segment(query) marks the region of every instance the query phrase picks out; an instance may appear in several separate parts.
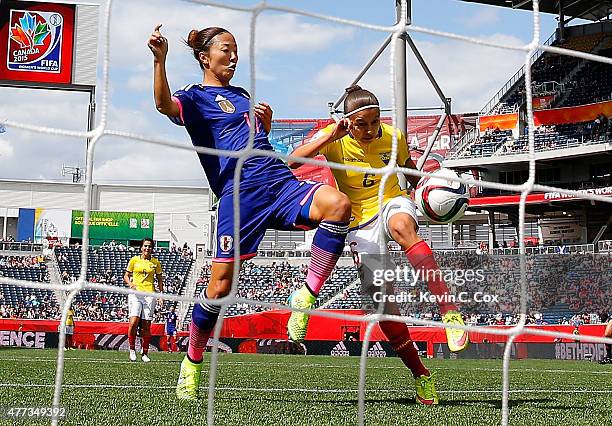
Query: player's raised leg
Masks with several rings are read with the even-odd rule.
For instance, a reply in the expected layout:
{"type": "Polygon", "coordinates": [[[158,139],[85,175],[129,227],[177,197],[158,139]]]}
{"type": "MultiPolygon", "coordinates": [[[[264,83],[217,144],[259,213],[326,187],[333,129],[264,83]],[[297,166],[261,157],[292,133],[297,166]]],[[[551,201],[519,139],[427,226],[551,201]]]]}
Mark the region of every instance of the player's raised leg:
{"type": "Polygon", "coordinates": [[[415,380],[416,392],[416,402],[420,404],[429,405],[435,405],[439,403],[439,398],[435,388],[435,384],[434,375],[424,366],[411,338],[409,330],[405,323],[387,321],[383,321],[379,324],[381,329],[402,361],[410,370],[415,380]]]}
{"type": "MultiPolygon", "coordinates": [[[[371,233],[369,228],[350,232],[348,239],[350,243],[354,243],[352,247],[362,247],[362,252],[353,251],[354,257],[364,292],[370,296],[374,304],[375,309],[378,310],[380,303],[384,303],[384,313],[388,315],[401,316],[400,308],[393,298],[383,298],[374,294],[384,290],[384,295],[394,295],[393,283],[388,282],[384,284],[384,288],[379,284],[375,285],[372,272],[381,267],[386,268],[378,262],[386,260],[377,258],[381,256],[385,257],[389,255],[385,247],[379,247],[376,242],[367,241],[371,238],[376,241],[376,231],[371,233]],[[368,255],[368,251],[374,251],[375,255],[368,255]]],[[[409,329],[405,323],[392,321],[381,321],[379,325],[395,352],[412,374],[415,381],[416,395],[416,403],[426,405],[436,405],[440,402],[435,386],[434,374],[425,367],[412,340],[409,329]]],[[[375,231],[378,227],[372,224],[375,231]]]]}
{"type": "MultiPolygon", "coordinates": [[[[321,186],[316,190],[309,203],[305,203],[302,209],[302,217],[308,218],[313,227],[319,224],[312,243],[311,252],[311,260],[308,270],[305,285],[294,292],[289,299],[289,303],[292,308],[307,309],[312,309],[321,288],[330,275],[344,249],[351,209],[351,203],[346,195],[329,186],[321,186]]],[[[301,312],[292,312],[287,325],[288,338],[299,343],[305,339],[309,319],[309,315],[301,312]]]]}
{"type": "MultiPolygon", "coordinates": [[[[417,233],[418,226],[414,218],[406,213],[397,213],[389,217],[387,224],[390,235],[401,247],[404,251],[408,260],[415,270],[420,273],[427,283],[429,291],[438,298],[439,309],[443,317],[443,322],[449,324],[464,325],[463,319],[456,305],[449,300],[449,291],[441,273],[432,251],[428,244],[419,237],[417,233]]],[[[466,348],[470,342],[467,330],[446,328],[447,341],[449,348],[452,352],[457,352],[466,348]]]]}
{"type": "MultiPolygon", "coordinates": [[[[189,332],[190,332],[187,353],[182,362],[176,392],[178,399],[198,399],[203,357],[206,345],[218,318],[221,307],[204,301],[194,306],[189,332]]],[[[207,288],[202,295],[207,299],[216,299],[226,296],[231,289],[233,274],[233,262],[213,262],[211,270],[211,277],[207,288]]]]}

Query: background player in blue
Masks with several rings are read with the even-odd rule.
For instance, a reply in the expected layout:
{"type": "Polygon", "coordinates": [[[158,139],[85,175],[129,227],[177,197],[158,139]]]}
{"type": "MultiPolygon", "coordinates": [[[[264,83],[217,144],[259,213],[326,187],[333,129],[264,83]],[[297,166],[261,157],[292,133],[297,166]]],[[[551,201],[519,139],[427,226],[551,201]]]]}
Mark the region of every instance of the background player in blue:
{"type": "MultiPolygon", "coordinates": [[[[312,307],[319,289],[328,278],[344,248],[351,208],[350,199],[336,189],[323,184],[298,181],[284,163],[277,158],[260,156],[251,157],[244,162],[241,172],[240,191],[240,241],[234,241],[233,225],[234,213],[232,204],[234,183],[233,179],[237,159],[222,156],[198,154],[212,191],[219,197],[216,256],[213,260],[210,282],[203,295],[206,299],[217,299],[230,293],[232,282],[235,244],[240,244],[240,261],[253,257],[267,229],[310,229],[318,226],[312,245],[312,255],[305,286],[291,297],[291,306],[307,309],[312,307]]],[[[254,147],[263,150],[273,151],[267,137],[271,127],[272,111],[268,104],[261,103],[256,104],[254,124],[249,119],[249,94],[244,89],[230,85],[238,60],[238,50],[234,36],[223,28],[214,27],[190,31],[187,43],[204,74],[202,83],[186,86],[172,95],[167,80],[165,67],[168,44],[158,25],[147,43],[154,56],[154,95],[157,109],[177,124],[185,126],[194,145],[233,151],[242,150],[248,142],[250,126],[255,127],[254,147]]],[[[198,397],[203,351],[218,317],[219,306],[204,302],[194,307],[190,329],[190,338],[187,355],[182,363],[176,392],[179,399],[194,399],[198,397]]]]}
{"type": "Polygon", "coordinates": [[[175,344],[176,335],[176,331],[177,315],[175,311],[175,307],[171,306],[169,311],[165,314],[166,324],[165,329],[167,342],[168,352],[172,352],[175,344]]]}

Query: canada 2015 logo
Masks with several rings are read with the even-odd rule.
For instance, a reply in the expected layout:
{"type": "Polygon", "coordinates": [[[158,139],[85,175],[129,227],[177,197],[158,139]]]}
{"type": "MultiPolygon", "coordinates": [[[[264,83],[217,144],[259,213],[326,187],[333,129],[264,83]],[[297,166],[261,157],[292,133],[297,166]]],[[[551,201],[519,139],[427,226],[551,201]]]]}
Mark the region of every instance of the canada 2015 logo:
{"type": "Polygon", "coordinates": [[[10,34],[8,42],[7,66],[9,70],[18,71],[60,73],[63,20],[62,15],[52,12],[11,10],[10,19],[10,34]]]}

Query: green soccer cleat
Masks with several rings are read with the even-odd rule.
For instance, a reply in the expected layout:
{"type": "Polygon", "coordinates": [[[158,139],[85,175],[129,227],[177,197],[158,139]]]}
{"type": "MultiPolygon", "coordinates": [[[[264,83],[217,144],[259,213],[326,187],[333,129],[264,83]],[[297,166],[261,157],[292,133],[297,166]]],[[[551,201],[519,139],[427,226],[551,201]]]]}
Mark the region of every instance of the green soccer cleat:
{"type": "Polygon", "coordinates": [[[428,376],[423,375],[416,379],[415,382],[417,395],[416,396],[416,400],[417,404],[426,405],[439,405],[439,398],[435,388],[435,384],[434,373],[432,373],[428,376]]]}
{"type": "MultiPolygon", "coordinates": [[[[295,342],[302,342],[306,335],[309,318],[309,314],[293,311],[287,324],[287,333],[289,339],[295,342]]],[[[288,303],[290,307],[302,309],[312,309],[315,302],[316,298],[305,285],[301,288],[293,292],[289,298],[288,303]]]]}
{"type": "MultiPolygon", "coordinates": [[[[447,344],[451,352],[459,352],[467,348],[469,342],[469,338],[467,330],[456,329],[452,328],[445,328],[447,339],[447,344]]],[[[442,322],[446,324],[465,325],[461,314],[457,311],[448,311],[442,318],[442,322]]]]}
{"type": "Polygon", "coordinates": [[[199,395],[199,389],[201,377],[202,362],[196,364],[190,361],[186,355],[181,364],[180,373],[176,389],[176,395],[179,400],[196,400],[199,395]]]}

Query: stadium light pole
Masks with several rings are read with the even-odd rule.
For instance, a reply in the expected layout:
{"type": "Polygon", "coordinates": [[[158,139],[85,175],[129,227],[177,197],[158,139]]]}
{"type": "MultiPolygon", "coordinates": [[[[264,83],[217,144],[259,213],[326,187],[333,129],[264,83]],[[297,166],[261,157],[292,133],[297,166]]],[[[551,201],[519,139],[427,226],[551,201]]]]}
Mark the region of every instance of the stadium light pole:
{"type": "MultiPolygon", "coordinates": [[[[89,100],[87,122],[87,132],[91,132],[95,126],[95,115],[96,107],[95,90],[95,86],[91,86],[89,89],[89,100]]],[[[88,137],[86,141],[85,160],[85,164],[87,164],[87,154],[92,137],[88,137]]]]}

